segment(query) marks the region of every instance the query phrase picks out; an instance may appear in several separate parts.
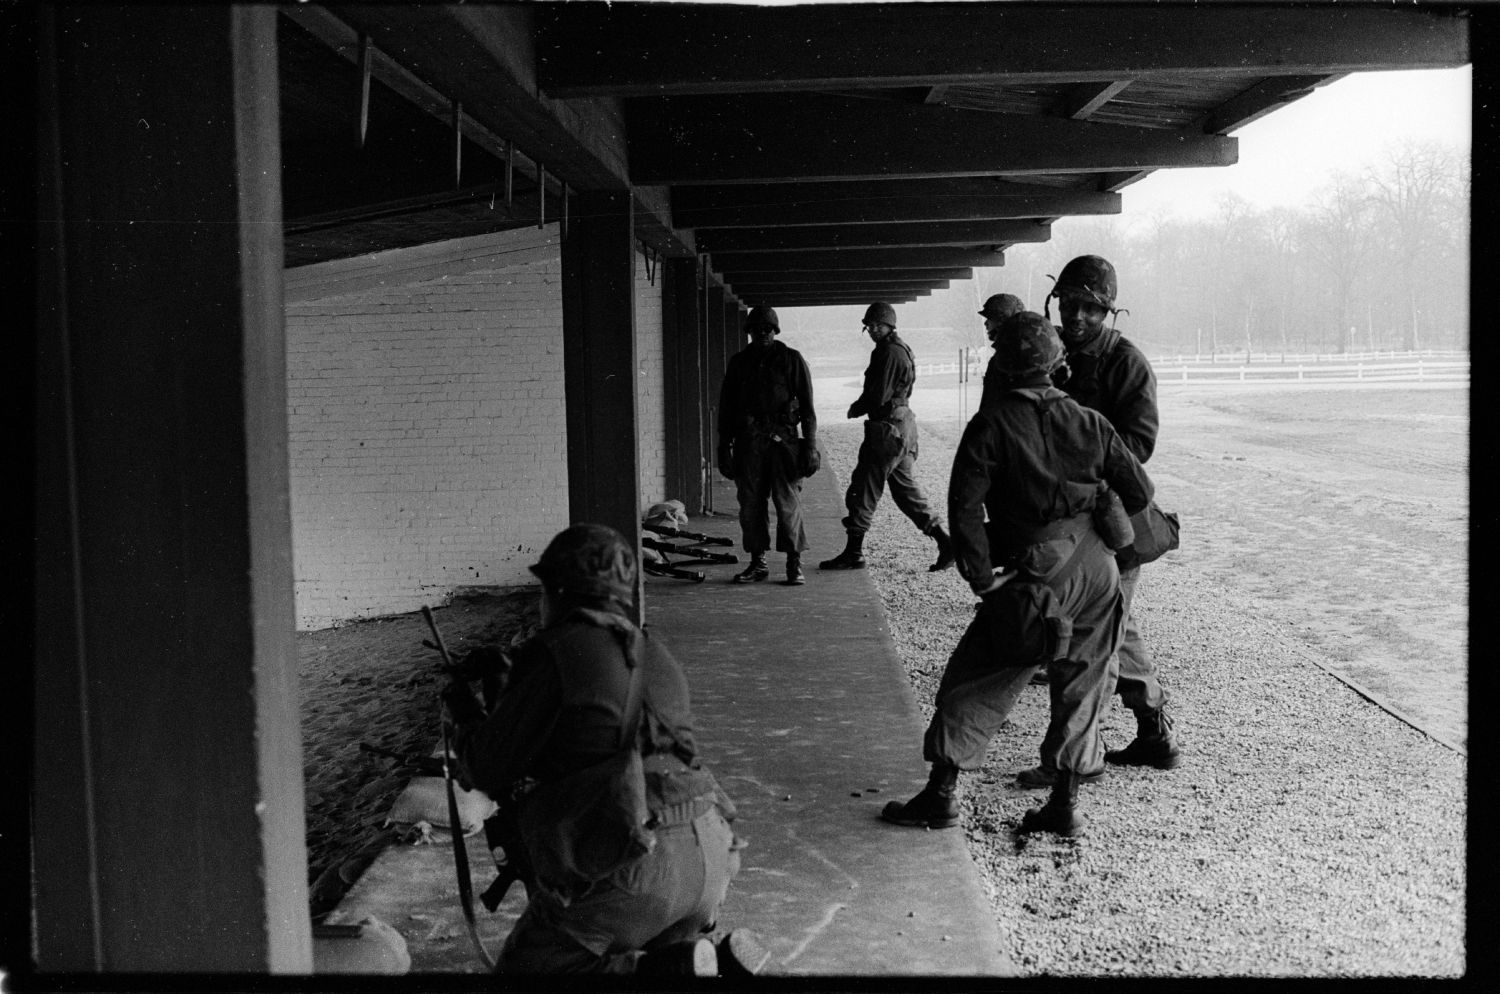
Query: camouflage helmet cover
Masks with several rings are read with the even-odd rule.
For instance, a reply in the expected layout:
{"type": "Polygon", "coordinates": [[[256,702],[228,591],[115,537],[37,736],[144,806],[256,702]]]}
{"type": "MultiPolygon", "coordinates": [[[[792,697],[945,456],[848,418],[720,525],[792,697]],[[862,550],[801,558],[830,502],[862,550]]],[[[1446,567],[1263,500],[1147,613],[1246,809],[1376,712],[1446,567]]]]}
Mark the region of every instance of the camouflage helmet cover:
{"type": "Polygon", "coordinates": [[[999,293],[991,296],[985,301],[983,307],[978,314],[987,319],[999,322],[1026,309],[1023,303],[1017,296],[1006,293],[999,293]]]}
{"type": "Polygon", "coordinates": [[[579,595],[598,597],[612,597],[627,603],[634,599],[637,574],[635,551],[615,529],[599,524],[580,523],[571,526],[556,535],[530,570],[549,588],[579,595]]]}
{"type": "Polygon", "coordinates": [[[1040,371],[1050,373],[1061,364],[1065,356],[1064,346],[1052,323],[1036,312],[1023,311],[1004,319],[995,337],[995,364],[1000,371],[1013,376],[1040,371]]]}
{"type": "Polygon", "coordinates": [[[1118,281],[1114,267],[1105,259],[1096,255],[1085,255],[1074,258],[1067,263],[1057,278],[1049,297],[1061,297],[1065,295],[1079,295],[1113,311],[1118,290],[1118,281]]]}
{"type": "Polygon", "coordinates": [[[876,302],[869,305],[862,320],[862,324],[867,325],[877,323],[887,325],[895,329],[897,323],[894,309],[889,303],[881,302],[876,302]]]}
{"type": "Polygon", "coordinates": [[[768,306],[756,306],[749,311],[744,322],[744,331],[749,332],[759,326],[768,326],[779,331],[780,327],[778,316],[774,309],[768,306]]]}

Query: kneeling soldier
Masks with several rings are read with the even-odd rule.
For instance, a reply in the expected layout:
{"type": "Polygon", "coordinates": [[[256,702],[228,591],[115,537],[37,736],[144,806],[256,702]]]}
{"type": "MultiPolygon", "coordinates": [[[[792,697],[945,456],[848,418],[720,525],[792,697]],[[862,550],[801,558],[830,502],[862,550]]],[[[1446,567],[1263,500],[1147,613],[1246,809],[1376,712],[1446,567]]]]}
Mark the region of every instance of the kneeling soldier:
{"type": "Polygon", "coordinates": [[[516,651],[507,687],[488,716],[464,682],[451,683],[443,695],[462,772],[470,784],[514,807],[530,899],[504,946],[496,970],[505,973],[703,974],[760,970],[770,955],[747,932],[736,932],[716,947],[706,938],[739,865],[739,844],[729,824],[735,807],[697,757],[686,678],[671,653],[630,621],[637,567],[634,551],[616,531],[601,525],[578,524],[556,535],[532,570],[542,582],[541,631],[516,651]],[[623,802],[601,809],[600,799],[633,795],[645,810],[623,802]],[[556,822],[538,823],[537,811],[556,814],[556,822]],[[626,824],[629,832],[599,830],[626,824]]]}
{"type": "Polygon", "coordinates": [[[1093,509],[1103,481],[1132,513],[1145,507],[1153,492],[1148,476],[1101,414],[1081,407],[1052,385],[1050,375],[1063,361],[1063,347],[1053,326],[1040,315],[1023,311],[1005,320],[995,341],[1001,392],[966,425],[951,471],[948,508],[959,572],[982,601],[949,660],[936,695],[936,710],[924,737],[924,758],[933,764],[928,785],[907,803],[888,803],[881,816],[900,825],[945,828],[958,823],[957,774],[982,767],[988,744],[1039,667],[1048,667],[1052,714],[1047,738],[1059,742],[1056,779],[1048,803],[1025,814],[1020,831],[1048,830],[1071,836],[1083,825],[1074,808],[1078,783],[1102,773],[1105,758],[1097,723],[1114,687],[1113,659],[1122,635],[1124,610],[1114,556],[1093,525],[1093,509]]]}

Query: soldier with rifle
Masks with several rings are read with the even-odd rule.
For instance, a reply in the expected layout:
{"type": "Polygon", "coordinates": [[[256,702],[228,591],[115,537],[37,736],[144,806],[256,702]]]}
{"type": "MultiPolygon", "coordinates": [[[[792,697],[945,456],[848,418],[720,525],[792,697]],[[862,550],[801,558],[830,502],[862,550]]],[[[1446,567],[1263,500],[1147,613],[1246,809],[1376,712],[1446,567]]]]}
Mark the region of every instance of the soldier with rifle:
{"type": "Polygon", "coordinates": [[[516,649],[505,687],[488,714],[464,679],[453,679],[442,695],[463,779],[499,802],[515,828],[507,834],[527,867],[529,903],[503,946],[496,970],[516,974],[590,973],[710,976],[761,971],[770,955],[751,933],[738,930],[716,944],[708,938],[739,862],[740,843],[730,827],[736,808],[698,757],[685,675],[669,651],[630,620],[638,569],[634,548],[605,525],[577,524],[556,535],[531,570],[541,582],[541,631],[516,649]]]}

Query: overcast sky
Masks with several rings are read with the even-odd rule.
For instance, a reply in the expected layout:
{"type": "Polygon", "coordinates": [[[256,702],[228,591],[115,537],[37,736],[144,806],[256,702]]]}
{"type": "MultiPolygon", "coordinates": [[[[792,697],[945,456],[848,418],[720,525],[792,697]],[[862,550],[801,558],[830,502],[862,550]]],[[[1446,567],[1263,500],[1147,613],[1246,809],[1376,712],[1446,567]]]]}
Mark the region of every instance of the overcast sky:
{"type": "Polygon", "coordinates": [[[1405,140],[1433,140],[1467,149],[1471,139],[1471,68],[1448,70],[1357,73],[1319,89],[1234,133],[1239,140],[1239,163],[1226,167],[1162,170],[1122,191],[1125,215],[1138,217],[1159,210],[1185,218],[1210,215],[1223,192],[1234,192],[1257,207],[1302,205],[1338,171],[1358,174],[1364,166],[1380,163],[1387,145],[1405,140]]]}

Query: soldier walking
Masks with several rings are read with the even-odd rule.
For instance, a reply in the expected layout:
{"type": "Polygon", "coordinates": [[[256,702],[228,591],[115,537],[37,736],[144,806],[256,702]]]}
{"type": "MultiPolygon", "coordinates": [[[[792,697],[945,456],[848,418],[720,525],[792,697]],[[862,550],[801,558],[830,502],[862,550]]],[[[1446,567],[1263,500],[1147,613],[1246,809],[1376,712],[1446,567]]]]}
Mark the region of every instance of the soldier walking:
{"type": "Polygon", "coordinates": [[[898,508],[925,534],[937,543],[937,559],[928,569],[935,572],[954,565],[950,539],[938,516],[933,513],[913,473],[918,452],[918,428],[908,402],[915,380],[915,363],[910,347],[896,335],[896,314],[889,303],[877,302],[868,306],[862,325],[875,344],[865,375],[862,393],[849,408],[847,418],[866,416],[863,440],[845,497],[847,515],[842,522],[846,531],[846,548],[835,557],[820,563],[820,570],[864,569],[863,541],[887,483],[898,508]]]}

